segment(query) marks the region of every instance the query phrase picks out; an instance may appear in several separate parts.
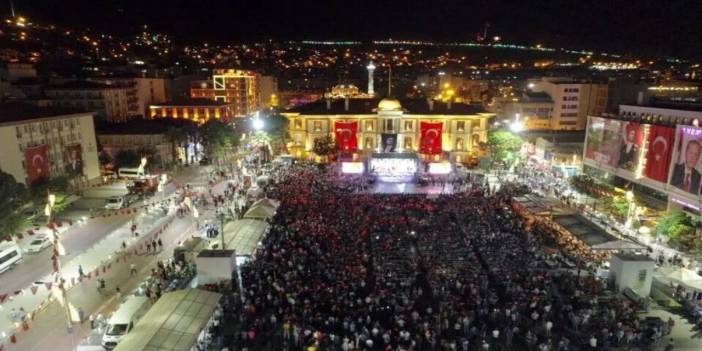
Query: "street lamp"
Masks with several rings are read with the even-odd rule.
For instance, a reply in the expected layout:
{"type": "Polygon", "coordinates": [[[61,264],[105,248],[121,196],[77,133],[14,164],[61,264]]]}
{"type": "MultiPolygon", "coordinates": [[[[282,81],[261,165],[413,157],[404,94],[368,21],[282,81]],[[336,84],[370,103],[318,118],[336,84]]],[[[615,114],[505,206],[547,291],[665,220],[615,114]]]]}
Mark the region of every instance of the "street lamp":
{"type": "Polygon", "coordinates": [[[258,131],[262,129],[263,129],[264,125],[262,120],[257,117],[253,121],[253,125],[254,129],[258,131]]]}
{"type": "Polygon", "coordinates": [[[634,193],[630,190],[626,192],[625,197],[628,203],[627,219],[626,220],[625,224],[625,228],[629,229],[632,225],[634,214],[635,216],[636,205],[634,201],[634,193]]]}
{"type": "Polygon", "coordinates": [[[519,133],[523,131],[524,129],[524,125],[522,121],[520,121],[520,115],[521,114],[517,113],[514,120],[510,125],[510,130],[515,133],[519,133]]]}
{"type": "Polygon", "coordinates": [[[226,216],[224,212],[220,210],[217,211],[217,216],[220,221],[220,232],[221,246],[221,250],[225,250],[224,233],[224,228],[226,216]]]}

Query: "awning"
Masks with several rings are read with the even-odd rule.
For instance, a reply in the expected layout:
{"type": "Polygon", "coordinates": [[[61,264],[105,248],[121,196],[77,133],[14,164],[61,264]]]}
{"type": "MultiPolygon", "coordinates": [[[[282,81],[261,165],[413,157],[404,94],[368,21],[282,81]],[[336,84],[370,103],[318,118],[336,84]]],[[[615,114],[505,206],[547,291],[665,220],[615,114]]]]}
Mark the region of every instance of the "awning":
{"type": "Polygon", "coordinates": [[[122,339],[113,351],[190,351],[195,344],[200,333],[206,326],[212,316],[217,305],[222,296],[221,294],[197,289],[186,289],[165,294],[152,306],[146,314],[136,325],[133,330],[122,339]]]}
{"type": "Polygon", "coordinates": [[[277,201],[269,199],[262,199],[255,202],[248,211],[244,214],[244,218],[249,219],[256,219],[263,220],[267,219],[272,218],[275,214],[279,205],[277,201]]]}

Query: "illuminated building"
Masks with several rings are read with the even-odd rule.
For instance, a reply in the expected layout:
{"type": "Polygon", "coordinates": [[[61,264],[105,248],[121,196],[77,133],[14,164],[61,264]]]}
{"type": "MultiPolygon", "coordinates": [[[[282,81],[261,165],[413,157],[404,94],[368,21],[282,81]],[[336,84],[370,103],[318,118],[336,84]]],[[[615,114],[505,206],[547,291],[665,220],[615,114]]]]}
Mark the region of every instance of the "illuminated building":
{"type": "Polygon", "coordinates": [[[204,99],[187,99],[185,100],[177,100],[149,106],[149,118],[154,119],[165,118],[187,120],[202,124],[213,118],[227,122],[231,121],[235,117],[234,113],[235,109],[233,104],[223,102],[204,99]]]}
{"type": "Polygon", "coordinates": [[[551,120],[550,129],[555,130],[581,130],[585,129],[588,115],[601,115],[607,108],[608,85],[589,81],[585,82],[566,78],[542,78],[541,80],[533,81],[530,90],[534,92],[543,92],[549,95],[554,103],[551,120]]]}
{"type": "Polygon", "coordinates": [[[171,163],[174,159],[173,155],[174,147],[171,141],[166,135],[168,128],[174,126],[182,126],[185,120],[167,120],[168,122],[161,120],[134,119],[125,123],[115,124],[110,124],[102,127],[98,132],[97,137],[103,151],[109,155],[114,159],[120,151],[129,150],[137,151],[141,149],[153,149],[157,158],[166,163],[171,163]]]}
{"type": "Polygon", "coordinates": [[[364,93],[356,86],[351,84],[339,84],[341,85],[336,85],[331,88],[331,91],[325,94],[325,98],[336,99],[340,99],[347,98],[356,99],[358,98],[367,99],[372,97],[372,95],[364,93]]]}
{"type": "Polygon", "coordinates": [[[367,68],[368,72],[368,83],[367,94],[372,97],[375,95],[374,88],[374,72],[376,68],[372,61],[371,61],[366,68],[367,68]]]}
{"type": "Polygon", "coordinates": [[[203,81],[195,81],[191,83],[190,96],[194,99],[205,99],[230,104],[233,108],[234,117],[243,117],[251,114],[259,108],[261,103],[261,94],[260,90],[261,76],[255,72],[249,71],[230,69],[215,69],[211,80],[203,81]]]}
{"type": "Polygon", "coordinates": [[[477,155],[479,144],[487,141],[488,120],[495,114],[485,112],[480,106],[457,103],[447,103],[430,100],[413,99],[400,101],[393,99],[325,99],[301,106],[284,113],[289,120],[289,133],[292,140],[289,150],[295,157],[309,157],[314,144],[314,140],[329,135],[336,138],[340,123],[348,125],[356,132],[349,136],[353,150],[348,150],[356,157],[365,158],[375,152],[387,152],[381,147],[385,138],[392,137],[394,141],[393,153],[416,154],[423,158],[433,160],[447,160],[462,162],[469,162],[473,156],[477,155]],[[422,126],[433,125],[438,126],[437,143],[440,147],[429,154],[422,154],[422,126]]]}
{"type": "Polygon", "coordinates": [[[702,130],[699,126],[702,119],[702,105],[669,107],[663,105],[651,104],[649,105],[620,105],[618,114],[607,114],[589,117],[583,154],[583,171],[592,177],[619,189],[632,190],[636,195],[645,197],[647,206],[660,210],[673,209],[680,209],[696,216],[701,215],[702,201],[700,195],[702,190],[700,146],[702,142],[702,130]]]}
{"type": "Polygon", "coordinates": [[[503,115],[507,121],[518,115],[524,123],[524,129],[528,131],[535,130],[550,130],[551,127],[554,103],[546,93],[539,93],[526,91],[519,100],[505,103],[503,109],[503,115]]]}
{"type": "Polygon", "coordinates": [[[43,107],[17,102],[0,103],[0,138],[4,150],[0,154],[0,170],[10,174],[20,183],[30,184],[41,179],[67,175],[75,181],[98,179],[100,175],[94,126],[92,112],[84,112],[79,108],[57,107],[43,107]]]}
{"type": "Polygon", "coordinates": [[[97,117],[103,119],[108,122],[117,123],[126,121],[136,116],[136,101],[128,98],[128,92],[129,88],[121,85],[111,85],[94,82],[84,81],[75,81],[57,85],[50,86],[44,90],[47,98],[51,100],[53,105],[61,107],[80,108],[87,111],[95,111],[97,117]]]}
{"type": "Polygon", "coordinates": [[[33,65],[29,63],[8,62],[0,66],[0,78],[12,82],[14,82],[22,78],[36,78],[37,74],[36,70],[33,65]]]}

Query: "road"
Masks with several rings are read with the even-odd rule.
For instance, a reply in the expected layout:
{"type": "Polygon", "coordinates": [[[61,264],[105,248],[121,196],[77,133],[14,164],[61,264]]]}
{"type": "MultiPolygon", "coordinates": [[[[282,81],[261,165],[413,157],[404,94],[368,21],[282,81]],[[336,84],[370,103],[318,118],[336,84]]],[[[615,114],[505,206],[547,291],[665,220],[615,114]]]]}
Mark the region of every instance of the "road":
{"type": "MultiPolygon", "coordinates": [[[[112,312],[119,304],[114,289],[118,285],[125,295],[136,288],[144,281],[159,260],[165,260],[172,256],[173,248],[182,240],[195,233],[195,221],[191,214],[182,218],[175,218],[163,232],[160,237],[164,243],[164,249],[157,254],[140,254],[130,256],[127,262],[121,262],[113,263],[111,269],[100,276],[107,281],[107,291],[102,293],[97,291],[95,277],[69,290],[68,297],[74,311],[80,308],[85,312],[85,316],[99,313],[106,315],[112,312]],[[129,266],[133,262],[139,269],[135,276],[130,275],[129,266]]],[[[29,326],[29,330],[17,333],[16,343],[9,342],[9,336],[4,341],[0,335],[0,346],[4,346],[4,351],[23,351],[48,350],[53,351],[72,350],[89,334],[90,330],[87,323],[76,325],[71,333],[67,333],[65,311],[59,301],[54,300],[38,313],[29,326]]],[[[201,213],[201,219],[214,218],[214,208],[209,208],[201,213]]],[[[226,182],[221,182],[212,190],[216,193],[221,192],[226,186],[226,182]]],[[[168,218],[174,217],[172,213],[166,218],[162,218],[158,223],[168,222],[168,218]]],[[[155,231],[162,226],[157,224],[155,231]]],[[[136,242],[131,246],[139,246],[136,242]]]]}

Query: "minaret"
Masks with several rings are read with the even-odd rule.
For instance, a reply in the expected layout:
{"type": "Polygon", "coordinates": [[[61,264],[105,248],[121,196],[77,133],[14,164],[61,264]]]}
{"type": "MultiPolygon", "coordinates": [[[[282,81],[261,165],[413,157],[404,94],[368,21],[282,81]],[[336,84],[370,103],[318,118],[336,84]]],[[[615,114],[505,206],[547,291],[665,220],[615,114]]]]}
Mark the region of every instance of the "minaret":
{"type": "Polygon", "coordinates": [[[374,71],[376,67],[373,63],[372,60],[367,67],[366,67],[368,71],[368,83],[367,94],[371,96],[374,96],[374,81],[373,79],[374,71]]]}

